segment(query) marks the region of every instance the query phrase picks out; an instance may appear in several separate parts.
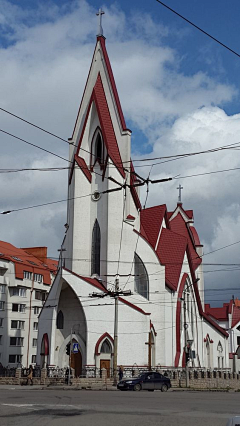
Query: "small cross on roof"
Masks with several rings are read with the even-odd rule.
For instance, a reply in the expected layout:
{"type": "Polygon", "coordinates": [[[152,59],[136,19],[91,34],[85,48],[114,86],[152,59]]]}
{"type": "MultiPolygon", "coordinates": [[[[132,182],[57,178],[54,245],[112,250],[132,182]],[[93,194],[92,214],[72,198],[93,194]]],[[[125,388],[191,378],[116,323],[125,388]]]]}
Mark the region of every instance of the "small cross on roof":
{"type": "Polygon", "coordinates": [[[178,203],[182,203],[181,196],[181,191],[183,188],[180,183],[179,186],[176,188],[179,190],[178,203]]]}
{"type": "Polygon", "coordinates": [[[100,8],[98,12],[97,11],[96,15],[99,16],[99,27],[97,36],[103,36],[102,20],[102,15],[106,13],[100,8]]]}

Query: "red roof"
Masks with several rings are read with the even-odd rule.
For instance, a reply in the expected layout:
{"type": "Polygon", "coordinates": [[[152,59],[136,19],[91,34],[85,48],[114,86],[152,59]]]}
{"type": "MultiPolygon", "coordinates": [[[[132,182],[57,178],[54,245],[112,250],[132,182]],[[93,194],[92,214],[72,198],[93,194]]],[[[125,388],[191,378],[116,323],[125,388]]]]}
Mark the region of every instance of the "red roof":
{"type": "Polygon", "coordinates": [[[195,246],[201,246],[200,240],[197,232],[195,228],[196,227],[190,226],[189,225],[189,230],[192,235],[194,242],[195,246]]]}
{"type": "Polygon", "coordinates": [[[86,126],[87,121],[93,100],[95,103],[99,119],[104,142],[106,145],[109,156],[123,177],[125,177],[121,158],[119,149],[110,114],[104,90],[101,78],[100,73],[99,73],[91,96],[83,128],[80,137],[76,154],[78,155],[81,145],[86,126]]]}
{"type": "Polygon", "coordinates": [[[228,319],[229,308],[229,304],[224,304],[227,306],[219,307],[211,307],[210,304],[205,304],[205,311],[206,313],[214,318],[219,321],[227,321],[228,319]]]}
{"type": "Polygon", "coordinates": [[[198,266],[202,263],[202,260],[197,253],[194,246],[189,229],[188,225],[184,220],[181,214],[179,212],[175,218],[171,220],[171,229],[178,234],[183,236],[187,238],[189,249],[191,259],[193,264],[194,270],[196,270],[198,266]]]}
{"type": "Polygon", "coordinates": [[[38,274],[43,275],[43,283],[51,286],[51,279],[50,272],[56,273],[58,262],[54,260],[50,259],[42,258],[40,259],[29,252],[32,250],[38,252],[42,249],[38,247],[34,248],[24,249],[18,248],[9,243],[0,240],[0,259],[4,259],[13,262],[15,266],[15,277],[18,279],[23,280],[24,276],[24,271],[26,271],[38,274]]]}
{"type": "Polygon", "coordinates": [[[155,249],[156,245],[159,234],[164,216],[166,211],[166,205],[158,205],[160,206],[156,206],[142,210],[140,214],[140,218],[141,228],[140,232],[142,235],[142,227],[144,230],[148,241],[155,251],[155,249]]]}
{"type": "Polygon", "coordinates": [[[157,249],[157,253],[160,260],[161,264],[165,265],[165,274],[166,282],[175,292],[177,289],[180,275],[187,245],[187,239],[167,229],[163,228],[161,234],[159,242],[157,249]]]}
{"type": "Polygon", "coordinates": [[[233,306],[232,321],[231,329],[232,328],[234,328],[240,321],[240,307],[236,306],[233,306]]]}

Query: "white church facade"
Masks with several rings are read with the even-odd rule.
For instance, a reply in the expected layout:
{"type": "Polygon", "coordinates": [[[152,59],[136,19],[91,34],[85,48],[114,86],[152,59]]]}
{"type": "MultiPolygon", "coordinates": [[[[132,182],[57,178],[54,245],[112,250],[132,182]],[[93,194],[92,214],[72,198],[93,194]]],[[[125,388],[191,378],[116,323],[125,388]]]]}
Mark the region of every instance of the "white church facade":
{"type": "Polygon", "coordinates": [[[119,297],[118,338],[118,365],[147,367],[151,358],[151,367],[185,367],[185,351],[191,349],[192,356],[188,366],[218,368],[219,348],[221,348],[222,365],[225,369],[229,365],[228,346],[228,334],[204,310],[204,283],[202,265],[202,246],[194,226],[193,211],[184,209],[179,202],[174,212],[168,212],[165,204],[144,209],[140,204],[138,183],[131,160],[131,132],[126,126],[103,35],[98,35],[88,77],[70,144],[67,225],[57,274],[39,318],[38,347],[37,364],[63,367],[68,366],[69,359],[65,349],[71,339],[78,344],[78,353],[72,355],[71,363],[76,375],[81,375],[84,369],[93,367],[111,369],[113,365],[114,339],[114,299],[109,296],[90,298],[91,294],[105,295],[107,291],[114,289],[115,275],[119,275],[119,289],[130,290],[132,295],[119,297]]]}

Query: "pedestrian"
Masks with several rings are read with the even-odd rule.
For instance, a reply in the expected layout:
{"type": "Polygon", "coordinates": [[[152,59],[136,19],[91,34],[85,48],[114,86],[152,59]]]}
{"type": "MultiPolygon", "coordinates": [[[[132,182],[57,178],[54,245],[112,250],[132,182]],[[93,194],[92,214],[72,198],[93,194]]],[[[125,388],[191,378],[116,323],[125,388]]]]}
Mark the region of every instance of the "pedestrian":
{"type": "Polygon", "coordinates": [[[32,365],[30,365],[29,370],[27,377],[26,385],[28,385],[29,380],[30,381],[30,385],[33,385],[33,369],[32,365]]]}
{"type": "Polygon", "coordinates": [[[123,367],[121,366],[120,365],[118,373],[119,377],[119,381],[121,381],[123,377],[123,367]]]}

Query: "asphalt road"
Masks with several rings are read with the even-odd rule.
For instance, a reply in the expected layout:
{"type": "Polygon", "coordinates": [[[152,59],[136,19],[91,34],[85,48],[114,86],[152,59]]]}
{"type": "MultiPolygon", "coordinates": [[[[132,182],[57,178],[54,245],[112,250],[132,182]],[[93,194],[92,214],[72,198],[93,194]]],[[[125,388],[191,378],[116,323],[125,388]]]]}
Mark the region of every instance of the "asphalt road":
{"type": "Polygon", "coordinates": [[[37,390],[30,388],[0,389],[0,426],[10,426],[14,425],[23,426],[118,426],[152,426],[156,425],[167,426],[225,426],[229,417],[240,414],[240,393],[184,392],[175,391],[164,393],[156,391],[154,393],[146,392],[93,391],[71,390],[37,390]]]}

